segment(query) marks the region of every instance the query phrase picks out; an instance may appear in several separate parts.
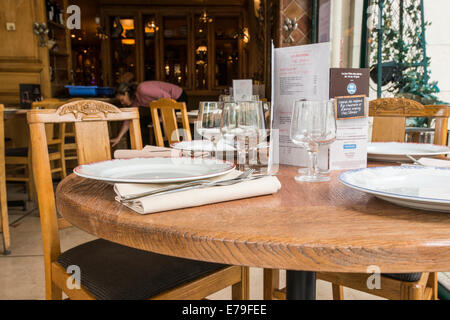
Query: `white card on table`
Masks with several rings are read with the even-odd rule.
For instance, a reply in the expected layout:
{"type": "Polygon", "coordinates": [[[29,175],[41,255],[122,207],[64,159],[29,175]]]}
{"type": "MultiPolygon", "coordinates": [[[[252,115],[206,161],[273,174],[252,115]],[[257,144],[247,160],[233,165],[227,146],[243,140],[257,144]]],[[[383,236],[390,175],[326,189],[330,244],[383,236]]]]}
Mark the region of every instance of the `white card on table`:
{"type": "Polygon", "coordinates": [[[246,79],[242,80],[233,80],[233,96],[235,101],[238,101],[247,100],[253,95],[253,91],[252,80],[250,79],[246,79]]]}

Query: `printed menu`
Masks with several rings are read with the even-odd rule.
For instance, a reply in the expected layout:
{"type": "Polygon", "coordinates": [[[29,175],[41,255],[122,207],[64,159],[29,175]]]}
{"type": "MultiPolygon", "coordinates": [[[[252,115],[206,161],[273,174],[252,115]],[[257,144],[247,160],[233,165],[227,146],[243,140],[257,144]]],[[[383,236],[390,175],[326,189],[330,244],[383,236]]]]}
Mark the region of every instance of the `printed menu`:
{"type": "MultiPolygon", "coordinates": [[[[286,47],[282,48],[272,48],[272,101],[273,105],[272,112],[272,131],[278,131],[279,155],[279,163],[284,164],[302,166],[307,166],[308,160],[308,156],[306,150],[294,144],[290,138],[290,129],[291,117],[294,101],[303,99],[310,100],[327,100],[329,95],[330,57],[330,42],[316,44],[286,47]]],[[[319,151],[319,168],[328,167],[328,148],[323,147],[319,151]]]]}
{"type": "Polygon", "coordinates": [[[368,119],[368,108],[367,97],[369,93],[369,69],[336,68],[330,69],[330,98],[334,98],[337,129],[336,140],[330,147],[330,170],[343,170],[363,168],[367,166],[368,119]]]}

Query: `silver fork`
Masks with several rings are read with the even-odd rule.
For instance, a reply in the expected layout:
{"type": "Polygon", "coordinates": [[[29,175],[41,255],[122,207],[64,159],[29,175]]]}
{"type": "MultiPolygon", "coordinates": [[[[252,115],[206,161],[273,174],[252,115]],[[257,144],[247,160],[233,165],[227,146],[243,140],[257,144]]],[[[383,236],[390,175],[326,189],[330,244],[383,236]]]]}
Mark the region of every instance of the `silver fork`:
{"type": "Polygon", "coordinates": [[[418,160],[411,156],[407,154],[406,155],[409,159],[413,161],[413,163],[420,166],[424,166],[423,164],[418,161],[418,160]]]}
{"type": "Polygon", "coordinates": [[[159,194],[168,193],[189,189],[202,187],[230,185],[244,180],[248,178],[255,170],[253,169],[249,169],[244,172],[238,176],[232,179],[224,180],[220,181],[200,180],[189,182],[179,185],[171,186],[141,193],[125,196],[120,197],[120,201],[125,202],[131,201],[142,197],[159,194]]]}

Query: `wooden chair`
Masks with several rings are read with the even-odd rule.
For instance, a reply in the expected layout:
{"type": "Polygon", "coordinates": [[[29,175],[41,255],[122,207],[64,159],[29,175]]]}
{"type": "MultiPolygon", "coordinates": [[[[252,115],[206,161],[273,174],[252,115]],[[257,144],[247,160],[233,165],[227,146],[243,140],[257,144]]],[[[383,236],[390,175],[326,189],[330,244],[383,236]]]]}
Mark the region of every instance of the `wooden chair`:
{"type": "Polygon", "coordinates": [[[80,164],[111,159],[111,154],[108,127],[108,121],[130,121],[130,138],[132,148],[138,149],[142,148],[142,143],[139,122],[139,114],[137,108],[126,108],[120,109],[108,103],[90,100],[67,103],[56,110],[35,110],[27,113],[32,143],[33,168],[41,222],[45,265],[46,299],[62,299],[62,291],[73,299],[201,299],[232,284],[232,297],[238,299],[248,299],[248,268],[195,261],[157,254],[124,246],[102,239],[91,241],[61,253],[58,230],[71,225],[57,216],[45,131],[45,123],[73,123],[77,141],[77,148],[80,164]],[[79,289],[68,287],[67,283],[71,276],[67,268],[73,266],[79,266],[81,285],[79,289]]]}
{"type": "MultiPolygon", "coordinates": [[[[372,136],[372,142],[405,142],[406,117],[436,117],[434,144],[447,145],[448,118],[450,117],[450,106],[440,105],[431,105],[425,106],[415,101],[404,98],[382,98],[370,101],[369,116],[374,117],[372,136]]],[[[343,286],[372,294],[389,299],[416,300],[438,300],[437,273],[390,274],[381,274],[381,289],[369,289],[366,283],[370,274],[317,272],[317,279],[332,282],[333,300],[343,300],[343,286]]],[[[285,289],[279,289],[279,270],[264,269],[264,299],[285,299],[285,289]]]]}
{"type": "MultiPolygon", "coordinates": [[[[28,128],[25,123],[19,132],[19,130],[14,134],[20,134],[21,135],[20,139],[23,140],[24,145],[10,147],[4,149],[5,158],[6,176],[6,181],[17,182],[25,182],[28,195],[28,200],[32,200],[34,196],[34,189],[32,176],[31,163],[31,154],[28,147],[30,142],[28,128]]],[[[23,123],[18,123],[15,125],[19,125],[23,123]]]]}
{"type": "MultiPolygon", "coordinates": [[[[77,148],[76,145],[76,141],[74,127],[72,123],[62,124],[65,126],[64,135],[64,144],[63,146],[66,171],[66,175],[69,168],[72,169],[77,163],[78,157],[76,152],[77,148]]],[[[83,98],[73,98],[66,101],[65,103],[83,100],[83,98]]]]}
{"type": "Polygon", "coordinates": [[[6,255],[10,253],[10,239],[9,224],[7,203],[6,186],[5,160],[5,148],[4,125],[4,105],[0,104],[0,220],[1,230],[3,238],[3,242],[4,254],[6,255]]]}
{"type": "MultiPolygon", "coordinates": [[[[66,141],[68,137],[66,133],[67,127],[65,123],[55,125],[53,124],[46,124],[47,140],[48,146],[53,146],[54,149],[56,149],[58,154],[55,154],[52,160],[53,167],[52,169],[53,173],[57,172],[61,172],[61,178],[63,178],[67,175],[66,160],[66,153],[67,145],[66,141]]],[[[56,109],[62,105],[68,102],[74,101],[78,101],[79,98],[72,99],[67,101],[54,98],[44,99],[44,100],[32,103],[32,109],[56,109]]],[[[73,145],[69,144],[72,149],[73,145]]]]}
{"type": "Polygon", "coordinates": [[[181,118],[184,131],[183,138],[186,142],[192,140],[186,106],[184,102],[176,102],[175,100],[167,98],[163,98],[150,103],[150,109],[152,117],[156,145],[162,147],[164,146],[164,139],[161,128],[161,122],[159,117],[158,110],[161,112],[165,136],[169,144],[181,141],[177,123],[176,111],[181,111],[181,118]]]}
{"type": "MultiPolygon", "coordinates": [[[[25,182],[27,185],[29,200],[32,200],[34,193],[31,165],[31,153],[29,150],[28,146],[24,147],[14,148],[7,148],[5,151],[5,162],[8,167],[8,175],[6,178],[7,181],[12,181],[25,182]]],[[[60,125],[57,131],[54,125],[47,125],[46,127],[49,150],[49,158],[52,163],[52,173],[59,173],[61,178],[66,177],[66,170],[64,154],[64,127],[60,125]]],[[[32,109],[43,108],[47,109],[56,108],[64,103],[59,100],[52,98],[32,103],[32,109]]],[[[28,128],[24,128],[27,129],[23,132],[27,137],[28,142],[29,138],[28,128]]]]}
{"type": "Polygon", "coordinates": [[[404,98],[381,98],[370,101],[369,116],[373,116],[372,142],[405,142],[406,117],[431,117],[436,118],[434,140],[434,144],[441,145],[447,145],[448,118],[450,114],[450,107],[443,105],[423,105],[416,101],[404,98]]]}
{"type": "MultiPolygon", "coordinates": [[[[347,287],[388,299],[395,300],[438,300],[437,283],[437,273],[398,274],[392,274],[388,276],[385,274],[381,274],[380,281],[380,289],[369,289],[367,285],[367,279],[373,274],[360,273],[316,272],[316,279],[331,282],[332,286],[333,300],[344,300],[343,287],[347,287]],[[405,280],[409,278],[410,282],[405,280]],[[397,277],[397,279],[390,277],[397,277]]],[[[263,295],[265,300],[280,299],[286,299],[286,288],[279,288],[279,270],[273,269],[264,269],[264,293],[263,295]]]]}

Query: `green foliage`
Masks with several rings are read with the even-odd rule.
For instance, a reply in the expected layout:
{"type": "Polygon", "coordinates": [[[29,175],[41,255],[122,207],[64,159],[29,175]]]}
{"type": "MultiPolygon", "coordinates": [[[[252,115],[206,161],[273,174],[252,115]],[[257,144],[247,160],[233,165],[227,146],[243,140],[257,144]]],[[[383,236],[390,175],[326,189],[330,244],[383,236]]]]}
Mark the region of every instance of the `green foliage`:
{"type": "MultiPolygon", "coordinates": [[[[403,0],[403,10],[401,10],[401,0],[372,0],[372,4],[379,5],[379,1],[383,1],[384,7],[382,14],[383,22],[381,27],[382,37],[382,61],[387,62],[394,61],[400,68],[402,76],[389,87],[388,91],[396,95],[413,97],[417,100],[430,103],[438,103],[439,99],[434,94],[440,92],[436,81],[430,81],[430,58],[425,56],[425,28],[431,24],[428,22],[422,22],[422,4],[420,0],[403,0]]],[[[378,63],[377,58],[377,49],[379,44],[377,43],[378,29],[373,29],[370,34],[369,41],[371,50],[370,55],[371,65],[378,63]]]]}

